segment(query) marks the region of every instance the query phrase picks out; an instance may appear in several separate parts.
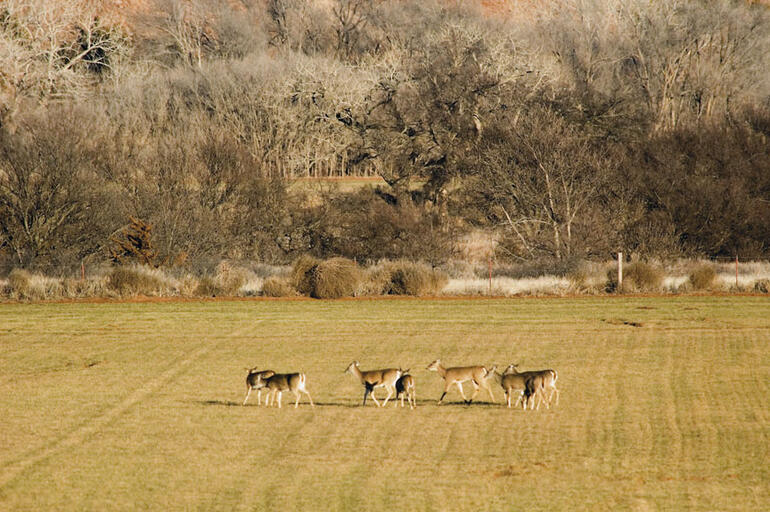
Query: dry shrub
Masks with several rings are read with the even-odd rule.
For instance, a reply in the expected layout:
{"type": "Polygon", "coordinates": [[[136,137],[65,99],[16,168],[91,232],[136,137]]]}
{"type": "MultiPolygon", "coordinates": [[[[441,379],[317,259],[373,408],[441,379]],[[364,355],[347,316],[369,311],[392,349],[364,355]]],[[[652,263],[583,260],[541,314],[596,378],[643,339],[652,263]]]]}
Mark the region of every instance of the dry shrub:
{"type": "Polygon", "coordinates": [[[694,290],[706,290],[711,288],[714,284],[717,274],[715,269],[712,265],[704,263],[697,266],[689,275],[689,281],[694,290]]]}
{"type": "Polygon", "coordinates": [[[188,283],[188,288],[192,288],[192,295],[204,297],[230,297],[238,295],[240,288],[246,283],[246,270],[235,266],[226,261],[222,261],[217,265],[215,277],[205,276],[200,278],[194,287],[192,282],[188,283]]]}
{"type": "Polygon", "coordinates": [[[198,280],[197,285],[192,293],[194,296],[205,297],[210,297],[225,296],[226,294],[221,286],[212,278],[208,276],[204,276],[198,280]]]}
{"type": "Polygon", "coordinates": [[[39,300],[54,299],[62,297],[65,292],[60,279],[47,277],[39,274],[34,274],[22,269],[13,269],[8,278],[9,295],[14,298],[25,300],[39,300]]]}
{"type": "Polygon", "coordinates": [[[216,279],[223,295],[233,296],[237,294],[239,289],[243,286],[246,281],[246,270],[232,265],[228,262],[224,261],[217,266],[216,279]]]}
{"type": "Polygon", "coordinates": [[[167,284],[158,274],[150,269],[139,267],[115,267],[109,274],[107,280],[107,288],[117,293],[122,296],[143,295],[160,295],[170,287],[167,284]]]}
{"type": "Polygon", "coordinates": [[[314,287],[315,273],[318,266],[322,260],[309,255],[305,254],[295,260],[290,276],[290,283],[300,294],[310,296],[314,287]]]}
{"type": "Polygon", "coordinates": [[[403,260],[381,263],[379,267],[369,272],[370,283],[367,287],[373,290],[379,289],[382,294],[403,295],[421,296],[426,295],[436,295],[448,284],[448,278],[445,273],[424,263],[417,263],[403,260]]]}
{"type": "Polygon", "coordinates": [[[67,278],[63,279],[61,283],[63,296],[69,298],[94,297],[102,297],[107,295],[107,279],[103,277],[90,277],[83,280],[79,279],[67,278]]]}
{"type": "Polygon", "coordinates": [[[354,296],[361,280],[361,273],[357,265],[354,261],[344,258],[333,258],[320,263],[315,267],[315,271],[310,273],[312,286],[311,297],[322,299],[329,299],[354,296]]]}
{"type": "Polygon", "coordinates": [[[296,292],[286,277],[272,276],[265,280],[262,287],[262,295],[269,297],[286,297],[295,296],[296,292]]]}
{"type": "Polygon", "coordinates": [[[359,287],[358,295],[367,296],[375,296],[388,294],[390,289],[391,267],[391,262],[384,262],[367,269],[359,287]]]}
{"type": "MultiPolygon", "coordinates": [[[[663,280],[663,270],[648,263],[638,262],[624,265],[623,272],[623,281],[622,292],[653,292],[660,291],[663,280]]],[[[608,278],[607,287],[607,291],[618,291],[617,269],[613,268],[606,273],[608,278]]]]}
{"type": "Polygon", "coordinates": [[[27,270],[14,268],[8,276],[8,282],[11,297],[22,299],[27,299],[32,298],[31,275],[27,270]]]}
{"type": "Polygon", "coordinates": [[[764,294],[770,293],[770,280],[766,279],[760,279],[755,282],[754,287],[755,292],[762,293],[766,293],[764,294]]]}
{"type": "Polygon", "coordinates": [[[199,280],[195,277],[191,275],[187,275],[180,279],[179,284],[179,292],[181,296],[188,297],[195,296],[196,291],[199,285],[199,280]]]}

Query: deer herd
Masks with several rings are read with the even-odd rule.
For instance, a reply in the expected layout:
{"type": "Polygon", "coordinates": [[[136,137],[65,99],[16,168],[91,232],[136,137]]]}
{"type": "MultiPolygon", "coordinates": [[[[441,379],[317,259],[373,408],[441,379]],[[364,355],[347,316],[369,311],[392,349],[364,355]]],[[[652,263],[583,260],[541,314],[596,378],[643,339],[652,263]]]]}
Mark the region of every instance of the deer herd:
{"type": "MultiPolygon", "coordinates": [[[[507,408],[511,407],[514,395],[516,396],[515,407],[521,404],[523,409],[539,409],[543,403],[549,409],[553,399],[558,405],[559,391],[556,387],[558,376],[557,372],[551,369],[520,372],[517,364],[510,364],[502,373],[496,372],[496,365],[489,368],[482,366],[444,367],[439,358],[427,366],[427,370],[437,372],[444,380],[444,390],[438,401],[439,406],[450,389],[455,384],[465,403],[470,404],[476,397],[482,388],[488,393],[491,400],[495,400],[489,381],[499,379],[504,392],[507,408]],[[466,398],[462,384],[466,382],[470,382],[474,390],[470,398],[466,398]]],[[[370,395],[377,407],[384,407],[392,397],[397,407],[399,398],[403,408],[405,397],[411,409],[416,407],[415,381],[408,369],[393,368],[364,371],[360,369],[358,361],[353,361],[344,372],[354,375],[364,387],[363,406],[370,395]],[[378,388],[385,388],[387,395],[381,404],[373,392],[378,388]]],[[[295,409],[299,405],[300,394],[306,394],[310,405],[314,407],[312,399],[306,388],[306,374],[300,373],[278,374],[271,370],[260,370],[253,368],[248,370],[246,381],[247,393],[242,405],[247,403],[252,391],[256,389],[258,405],[262,405],[261,395],[263,388],[268,393],[264,404],[281,406],[282,393],[289,390],[295,397],[295,409]]]]}

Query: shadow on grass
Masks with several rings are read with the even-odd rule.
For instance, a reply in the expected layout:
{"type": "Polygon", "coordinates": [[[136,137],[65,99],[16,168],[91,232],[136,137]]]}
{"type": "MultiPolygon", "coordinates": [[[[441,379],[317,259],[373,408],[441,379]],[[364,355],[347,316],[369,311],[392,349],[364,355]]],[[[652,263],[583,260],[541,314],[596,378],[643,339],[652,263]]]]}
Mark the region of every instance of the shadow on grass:
{"type": "MultiPolygon", "coordinates": [[[[434,406],[440,407],[463,407],[467,408],[494,407],[505,407],[505,403],[497,403],[478,401],[469,404],[463,401],[445,401],[439,406],[436,400],[426,399],[424,400],[417,400],[417,407],[434,406]]],[[[226,400],[203,400],[194,402],[206,406],[231,407],[267,407],[264,405],[259,406],[255,403],[248,403],[244,406],[242,402],[226,400]]],[[[355,403],[349,402],[314,402],[315,406],[320,407],[330,407],[354,409],[363,407],[360,402],[355,403]]],[[[284,402],[283,406],[294,407],[294,401],[284,402]]],[[[299,407],[309,406],[309,402],[301,401],[299,407]]],[[[365,406],[368,408],[377,408],[371,401],[365,406]]],[[[387,407],[395,407],[391,405],[394,401],[389,401],[387,407]]],[[[407,403],[404,408],[409,408],[407,403]]],[[[400,401],[398,407],[400,409],[400,401]]]]}

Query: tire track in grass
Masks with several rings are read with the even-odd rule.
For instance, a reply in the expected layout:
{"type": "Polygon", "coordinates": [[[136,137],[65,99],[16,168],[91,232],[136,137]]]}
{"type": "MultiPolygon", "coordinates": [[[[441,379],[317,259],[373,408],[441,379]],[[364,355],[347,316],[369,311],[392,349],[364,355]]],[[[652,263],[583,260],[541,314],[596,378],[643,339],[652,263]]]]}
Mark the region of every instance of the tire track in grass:
{"type": "Polygon", "coordinates": [[[669,484],[668,497],[674,504],[680,499],[672,494],[687,494],[686,483],[681,488],[678,483],[683,481],[683,464],[686,458],[685,453],[684,436],[681,428],[682,410],[678,399],[679,387],[680,364],[681,340],[668,336],[664,342],[667,346],[663,352],[664,357],[661,374],[660,392],[661,408],[661,429],[658,433],[660,446],[658,456],[661,463],[658,468],[658,480],[669,484]]]}
{"type": "MultiPolygon", "coordinates": [[[[0,492],[26,470],[63,451],[83,443],[86,439],[114,421],[133,407],[155,393],[164,388],[174,379],[179,376],[195,362],[213,350],[220,342],[212,341],[204,344],[188,355],[175,362],[161,374],[151,379],[134,391],[127,397],[114,406],[94,417],[68,434],[37,450],[28,456],[10,464],[0,469],[0,492]]],[[[243,327],[236,332],[229,334],[230,337],[239,336],[247,327],[243,327]]]]}

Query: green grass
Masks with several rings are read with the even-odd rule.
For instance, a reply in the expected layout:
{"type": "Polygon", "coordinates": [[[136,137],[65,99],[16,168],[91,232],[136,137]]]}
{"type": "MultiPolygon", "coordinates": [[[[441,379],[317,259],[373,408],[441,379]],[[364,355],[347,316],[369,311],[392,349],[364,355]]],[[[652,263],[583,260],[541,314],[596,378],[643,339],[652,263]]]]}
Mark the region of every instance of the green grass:
{"type": "Polygon", "coordinates": [[[269,301],[0,305],[0,510],[40,509],[329,510],[564,510],[568,509],[673,510],[765,510],[770,508],[770,392],[770,300],[759,297],[678,297],[485,300],[447,300],[269,301]],[[524,411],[502,407],[502,390],[495,384],[496,404],[479,394],[480,402],[466,407],[453,389],[441,407],[434,405],[443,388],[439,377],[423,368],[439,356],[447,365],[520,363],[526,369],[552,367],[559,371],[560,405],[551,410],[524,411]],[[242,405],[246,367],[305,372],[316,407],[272,409],[242,405]],[[393,366],[411,367],[417,383],[418,409],[359,407],[364,388],[343,370],[355,358],[364,369],[393,366]]]}

